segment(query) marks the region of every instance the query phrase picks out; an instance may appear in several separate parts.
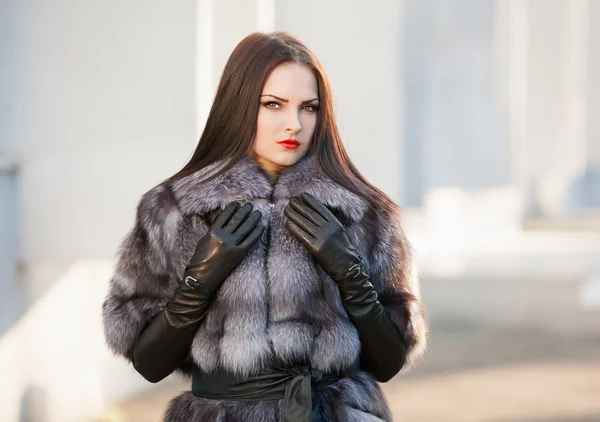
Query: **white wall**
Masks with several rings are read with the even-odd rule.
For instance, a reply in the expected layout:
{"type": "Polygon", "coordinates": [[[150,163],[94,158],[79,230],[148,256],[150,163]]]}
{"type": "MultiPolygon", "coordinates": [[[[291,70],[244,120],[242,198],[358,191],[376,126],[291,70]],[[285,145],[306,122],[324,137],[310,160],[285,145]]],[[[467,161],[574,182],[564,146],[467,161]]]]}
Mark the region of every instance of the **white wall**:
{"type": "Polygon", "coordinates": [[[600,25],[596,24],[600,21],[600,3],[597,1],[589,1],[589,25],[588,42],[590,46],[587,64],[587,102],[586,109],[587,113],[586,118],[587,127],[586,136],[586,144],[588,156],[588,166],[600,172],[600,119],[597,117],[600,116],[600,25]]]}
{"type": "Polygon", "coordinates": [[[172,3],[157,1],[128,1],[84,2],[65,0],[49,2],[13,0],[2,4],[3,22],[10,22],[10,38],[3,41],[2,50],[8,58],[10,98],[6,101],[1,138],[20,163],[19,232],[23,279],[28,287],[31,300],[38,297],[70,263],[79,258],[112,257],[121,239],[132,224],[136,203],[143,192],[178,170],[191,153],[193,140],[197,138],[195,111],[195,61],[196,1],[180,0],[174,8],[172,3]]]}

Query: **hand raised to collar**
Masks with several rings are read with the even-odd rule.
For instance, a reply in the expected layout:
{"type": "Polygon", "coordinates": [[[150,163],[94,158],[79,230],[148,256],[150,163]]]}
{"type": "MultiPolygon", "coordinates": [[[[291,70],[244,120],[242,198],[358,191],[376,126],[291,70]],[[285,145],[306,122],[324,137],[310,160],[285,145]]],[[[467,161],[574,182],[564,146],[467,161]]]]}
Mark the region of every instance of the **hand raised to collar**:
{"type": "Polygon", "coordinates": [[[293,197],[283,212],[287,215],[286,226],[295,236],[315,257],[326,272],[338,283],[344,281],[360,264],[362,260],[356,249],[350,240],[344,227],[331,211],[321,202],[309,193],[304,193],[298,197],[293,197]]]}

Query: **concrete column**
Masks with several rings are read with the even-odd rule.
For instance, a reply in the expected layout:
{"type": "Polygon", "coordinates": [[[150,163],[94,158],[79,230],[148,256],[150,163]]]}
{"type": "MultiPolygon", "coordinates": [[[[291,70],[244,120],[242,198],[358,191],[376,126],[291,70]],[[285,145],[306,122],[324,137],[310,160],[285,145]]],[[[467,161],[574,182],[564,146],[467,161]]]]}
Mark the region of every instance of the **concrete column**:
{"type": "Polygon", "coordinates": [[[14,323],[20,315],[22,310],[22,294],[19,289],[17,275],[18,253],[17,210],[18,206],[17,179],[18,169],[16,163],[8,159],[0,153],[0,293],[0,335],[14,323]]]}
{"type": "Polygon", "coordinates": [[[531,206],[527,203],[530,198],[529,191],[527,133],[527,94],[529,54],[529,0],[496,0],[495,5],[496,48],[497,60],[497,93],[502,102],[507,124],[507,141],[509,152],[508,164],[510,174],[509,181],[516,189],[522,213],[531,206]]]}
{"type": "Polygon", "coordinates": [[[587,73],[586,120],[586,143],[587,155],[586,157],[587,167],[596,171],[600,171],[600,67],[600,23],[600,3],[592,0],[589,4],[589,28],[587,45],[589,54],[587,64],[587,73]]]}
{"type": "Polygon", "coordinates": [[[590,0],[570,0],[568,3],[566,32],[564,41],[566,53],[563,63],[565,69],[563,77],[567,102],[565,138],[567,152],[565,156],[566,162],[566,175],[571,179],[578,177],[585,171],[587,159],[586,136],[586,123],[588,88],[588,63],[590,52],[589,34],[590,26],[590,0]]]}
{"type": "Polygon", "coordinates": [[[17,0],[0,2],[0,55],[1,59],[0,72],[0,338],[22,314],[24,306],[22,290],[19,284],[19,235],[18,224],[19,206],[18,179],[19,173],[18,162],[14,157],[16,137],[18,126],[15,118],[19,109],[23,104],[17,95],[22,88],[19,84],[19,29],[16,23],[16,18],[19,9],[17,0]]]}

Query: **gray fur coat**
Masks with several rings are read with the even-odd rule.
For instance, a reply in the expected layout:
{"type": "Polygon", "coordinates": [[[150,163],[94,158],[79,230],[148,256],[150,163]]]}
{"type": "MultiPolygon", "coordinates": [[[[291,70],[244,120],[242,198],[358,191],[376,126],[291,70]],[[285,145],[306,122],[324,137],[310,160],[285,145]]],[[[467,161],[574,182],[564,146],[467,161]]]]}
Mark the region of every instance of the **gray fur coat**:
{"type": "MultiPolygon", "coordinates": [[[[224,162],[219,162],[166,186],[155,187],[143,195],[139,203],[134,226],[124,239],[118,251],[116,268],[102,309],[107,345],[118,355],[130,359],[133,344],[145,326],[165,305],[176,289],[200,237],[205,234],[218,213],[231,201],[249,202],[262,213],[263,235],[223,283],[195,337],[188,359],[205,371],[224,369],[242,375],[256,372],[270,355],[290,364],[306,358],[312,367],[324,371],[344,371],[359,359],[360,343],[357,332],[344,310],[337,286],[286,227],[284,210],[290,198],[308,192],[328,207],[345,227],[351,240],[365,262],[365,267],[379,295],[379,299],[405,337],[408,348],[408,358],[402,372],[411,367],[426,346],[427,326],[420,300],[419,283],[409,244],[404,235],[398,217],[370,207],[368,203],[331,180],[318,168],[315,158],[307,155],[294,165],[285,169],[273,186],[254,158],[247,156],[224,174],[209,182],[200,181],[224,162]]],[[[367,372],[359,371],[324,390],[319,397],[320,413],[325,421],[391,421],[390,409],[378,384],[367,372]]],[[[186,391],[170,401],[164,421],[277,421],[280,401],[240,402],[198,398],[186,391]]],[[[185,376],[187,371],[183,367],[176,371],[185,376]]]]}

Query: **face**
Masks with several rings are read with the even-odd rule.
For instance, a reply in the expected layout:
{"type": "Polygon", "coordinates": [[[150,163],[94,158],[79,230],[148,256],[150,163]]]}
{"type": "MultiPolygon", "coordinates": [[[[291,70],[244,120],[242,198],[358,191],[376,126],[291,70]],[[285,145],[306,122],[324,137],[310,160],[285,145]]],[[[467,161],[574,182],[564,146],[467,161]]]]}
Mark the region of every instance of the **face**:
{"type": "Polygon", "coordinates": [[[264,169],[271,173],[276,173],[285,167],[293,165],[303,157],[308,150],[317,121],[317,112],[319,105],[317,80],[311,69],[304,65],[293,63],[284,63],[275,68],[268,77],[261,93],[256,135],[252,149],[252,153],[264,169]],[[291,139],[300,143],[296,148],[291,148],[278,142],[291,139]]]}

